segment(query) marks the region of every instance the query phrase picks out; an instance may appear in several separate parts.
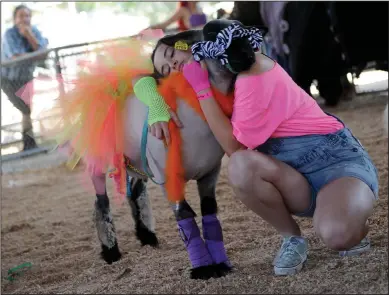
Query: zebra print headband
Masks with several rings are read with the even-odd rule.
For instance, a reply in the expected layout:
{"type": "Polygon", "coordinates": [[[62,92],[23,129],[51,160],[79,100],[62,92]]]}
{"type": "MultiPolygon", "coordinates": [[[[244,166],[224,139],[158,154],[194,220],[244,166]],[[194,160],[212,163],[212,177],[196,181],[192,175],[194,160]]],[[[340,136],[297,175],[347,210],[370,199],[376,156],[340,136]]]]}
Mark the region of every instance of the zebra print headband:
{"type": "Polygon", "coordinates": [[[219,32],[217,35],[215,42],[209,41],[203,41],[195,43],[191,48],[194,59],[198,62],[206,58],[215,59],[219,59],[222,65],[228,64],[228,57],[225,52],[231,44],[232,40],[239,38],[247,37],[251,45],[254,50],[258,50],[261,46],[263,39],[262,32],[258,28],[252,27],[247,29],[236,23],[234,23],[219,32]]]}

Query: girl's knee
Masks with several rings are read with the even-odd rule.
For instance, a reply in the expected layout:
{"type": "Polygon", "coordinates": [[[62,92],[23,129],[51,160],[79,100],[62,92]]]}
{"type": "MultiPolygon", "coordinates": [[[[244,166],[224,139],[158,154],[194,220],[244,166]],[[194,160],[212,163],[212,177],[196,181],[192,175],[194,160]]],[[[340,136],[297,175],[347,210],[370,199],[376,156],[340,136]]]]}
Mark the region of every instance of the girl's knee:
{"type": "Polygon", "coordinates": [[[263,180],[268,181],[274,176],[278,174],[279,170],[279,166],[266,155],[255,151],[245,150],[241,150],[232,154],[229,161],[228,168],[228,172],[229,180],[232,186],[236,188],[245,187],[249,183],[253,181],[259,181],[263,180]]]}
{"type": "Polygon", "coordinates": [[[249,151],[237,151],[230,156],[228,167],[228,175],[230,183],[233,187],[237,188],[244,187],[249,182],[252,175],[252,161],[250,161],[251,155],[249,151]]]}
{"type": "Polygon", "coordinates": [[[314,227],[316,232],[322,240],[325,245],[330,249],[338,251],[347,250],[358,244],[366,235],[368,230],[366,224],[358,225],[354,223],[344,222],[337,221],[333,219],[328,219],[324,221],[314,221],[314,227]]]}
{"type": "Polygon", "coordinates": [[[326,245],[330,248],[336,250],[347,250],[358,244],[367,234],[368,228],[366,224],[368,219],[372,212],[373,208],[374,197],[372,191],[366,184],[355,178],[349,177],[343,177],[332,182],[323,188],[319,193],[317,197],[317,205],[314,218],[314,226],[316,231],[326,245]]]}

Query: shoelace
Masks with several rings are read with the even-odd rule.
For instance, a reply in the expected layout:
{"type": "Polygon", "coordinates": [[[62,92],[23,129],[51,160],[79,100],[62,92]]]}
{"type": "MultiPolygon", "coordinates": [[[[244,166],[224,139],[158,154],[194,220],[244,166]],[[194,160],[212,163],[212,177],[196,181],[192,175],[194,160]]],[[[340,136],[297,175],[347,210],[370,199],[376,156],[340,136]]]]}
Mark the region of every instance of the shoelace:
{"type": "Polygon", "coordinates": [[[289,259],[290,258],[289,254],[292,255],[295,253],[297,253],[302,259],[303,257],[296,249],[298,246],[300,242],[299,241],[295,239],[289,238],[287,241],[286,240],[282,246],[282,249],[275,259],[274,262],[285,254],[287,258],[285,259],[289,259]]]}

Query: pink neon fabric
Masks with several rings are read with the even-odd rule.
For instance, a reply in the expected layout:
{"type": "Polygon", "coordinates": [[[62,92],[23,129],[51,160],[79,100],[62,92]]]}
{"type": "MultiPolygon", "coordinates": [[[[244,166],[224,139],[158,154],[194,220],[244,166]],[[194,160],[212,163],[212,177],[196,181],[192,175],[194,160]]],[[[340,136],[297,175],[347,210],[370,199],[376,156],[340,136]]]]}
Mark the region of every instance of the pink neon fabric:
{"type": "Polygon", "coordinates": [[[267,72],[252,76],[238,78],[235,85],[235,97],[231,122],[233,127],[233,133],[237,140],[248,148],[253,149],[262,144],[270,138],[297,136],[317,134],[325,134],[332,133],[343,128],[343,125],[333,117],[325,114],[315,100],[299,87],[285,71],[280,65],[276,63],[273,69],[267,72]]]}

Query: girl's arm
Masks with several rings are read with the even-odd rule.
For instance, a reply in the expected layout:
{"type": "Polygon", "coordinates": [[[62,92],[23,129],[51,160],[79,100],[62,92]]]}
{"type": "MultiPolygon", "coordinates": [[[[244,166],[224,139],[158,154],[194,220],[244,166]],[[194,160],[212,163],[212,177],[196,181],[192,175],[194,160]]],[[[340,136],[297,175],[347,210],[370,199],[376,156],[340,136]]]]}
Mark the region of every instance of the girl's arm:
{"type": "Polygon", "coordinates": [[[176,125],[180,128],[183,126],[177,115],[170,108],[166,103],[163,97],[159,93],[157,88],[157,84],[155,79],[149,76],[138,76],[133,81],[133,85],[134,93],[138,99],[144,103],[149,108],[148,119],[148,123],[150,127],[151,134],[159,139],[165,139],[168,144],[170,141],[170,135],[167,122],[172,118],[176,125]]]}
{"type": "Polygon", "coordinates": [[[162,23],[160,24],[153,25],[152,24],[151,29],[161,29],[163,30],[171,24],[177,21],[181,18],[184,17],[185,12],[184,7],[180,7],[171,17],[162,23]]]}
{"type": "MultiPolygon", "coordinates": [[[[246,149],[246,147],[236,140],[233,134],[233,129],[230,120],[223,112],[215,99],[212,94],[207,98],[200,101],[201,108],[214,135],[221,146],[228,156],[241,149],[246,149]]],[[[205,93],[209,92],[212,93],[211,89],[209,88],[203,91],[205,93]]]]}
{"type": "Polygon", "coordinates": [[[169,108],[162,96],[158,92],[156,80],[150,76],[145,77],[135,78],[133,82],[133,86],[134,92],[137,98],[149,107],[149,115],[148,120],[149,126],[157,122],[168,122],[170,119],[169,108]]]}
{"type": "Polygon", "coordinates": [[[208,78],[208,74],[207,70],[202,68],[200,64],[196,62],[194,62],[185,65],[183,71],[185,77],[197,94],[202,110],[212,131],[219,143],[221,145],[228,156],[241,149],[247,148],[239,142],[233,135],[233,129],[230,120],[223,112],[213,96],[208,78]]]}

